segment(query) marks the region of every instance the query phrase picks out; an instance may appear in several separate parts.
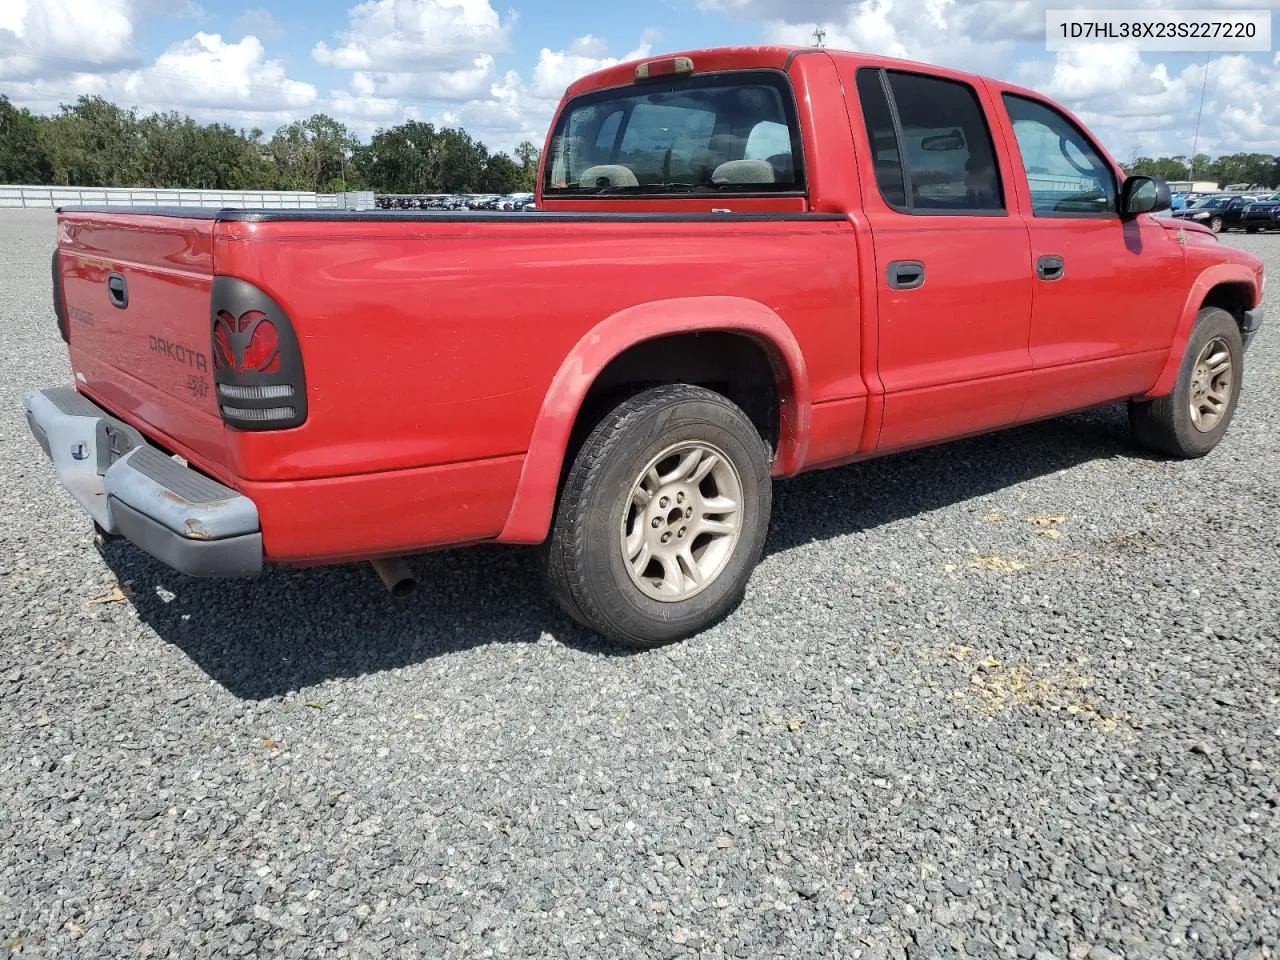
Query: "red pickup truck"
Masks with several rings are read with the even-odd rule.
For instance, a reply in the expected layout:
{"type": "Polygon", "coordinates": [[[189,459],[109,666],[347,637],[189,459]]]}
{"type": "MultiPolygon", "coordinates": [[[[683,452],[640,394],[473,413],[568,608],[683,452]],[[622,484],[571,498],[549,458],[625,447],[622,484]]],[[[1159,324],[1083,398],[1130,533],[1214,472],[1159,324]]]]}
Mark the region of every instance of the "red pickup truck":
{"type": "Polygon", "coordinates": [[[756,48],[699,51],[611,67],[572,85],[546,141],[536,212],[505,214],[80,208],[60,210],[52,275],[57,322],[68,345],[76,383],[30,396],[28,421],[64,483],[106,536],[121,536],[189,575],[255,575],[268,560],[297,566],[370,559],[393,587],[408,583],[402,556],[429,548],[485,542],[543,545],[550,588],[568,614],[613,639],[644,646],[686,638],[729,612],[743,594],[767,536],[772,479],[1128,399],[1137,441],[1168,456],[1202,456],[1223,437],[1240,393],[1244,348],[1262,320],[1263,265],[1193,224],[1152,216],[1170,205],[1163,182],[1125,175],[1072,115],[1028,89],[925,65],[822,49],[756,48]]]}

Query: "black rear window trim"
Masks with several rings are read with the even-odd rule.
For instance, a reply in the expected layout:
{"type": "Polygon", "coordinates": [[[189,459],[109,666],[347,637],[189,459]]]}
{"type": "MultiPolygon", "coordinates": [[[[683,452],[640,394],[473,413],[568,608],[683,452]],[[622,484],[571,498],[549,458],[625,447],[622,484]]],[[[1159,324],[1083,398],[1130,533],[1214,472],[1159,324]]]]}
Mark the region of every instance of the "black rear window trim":
{"type": "MultiPolygon", "coordinates": [[[[788,125],[791,129],[793,172],[796,179],[796,188],[786,191],[756,191],[740,190],[717,192],[641,193],[552,191],[547,182],[550,175],[551,159],[547,161],[541,187],[541,196],[549,200],[592,200],[596,199],[649,200],[671,200],[675,199],[703,201],[719,198],[758,199],[809,197],[809,186],[807,174],[807,159],[804,152],[804,134],[800,122],[800,112],[793,82],[785,70],[756,67],[752,68],[721,70],[653,80],[626,82],[582,93],[567,101],[561,109],[548,139],[549,144],[555,140],[562,120],[570,113],[571,108],[583,101],[606,99],[620,91],[638,89],[673,89],[723,77],[762,76],[779,83],[785,92],[784,109],[788,111],[788,125]]],[[[620,126],[618,137],[624,132],[620,126]]]]}
{"type": "MultiPolygon", "coordinates": [[[[999,176],[998,157],[990,121],[975,88],[966,82],[925,72],[902,70],[890,70],[879,67],[863,66],[856,69],[854,88],[856,92],[856,73],[865,71],[877,73],[886,99],[893,128],[905,193],[909,200],[907,206],[896,204],[886,196],[877,179],[877,190],[886,206],[900,214],[918,217],[966,217],[1007,218],[1011,215],[1008,206],[1008,193],[1003,178],[999,176]],[[981,116],[986,126],[993,159],[997,159],[996,171],[1002,196],[1006,205],[999,208],[938,209],[915,207],[909,202],[914,195],[909,166],[906,161],[905,140],[896,101],[889,83],[889,72],[905,75],[921,77],[955,83],[966,87],[974,96],[981,116]]],[[[862,110],[861,98],[858,109],[862,110]]],[[[865,129],[865,113],[863,125],[865,129]]]]}

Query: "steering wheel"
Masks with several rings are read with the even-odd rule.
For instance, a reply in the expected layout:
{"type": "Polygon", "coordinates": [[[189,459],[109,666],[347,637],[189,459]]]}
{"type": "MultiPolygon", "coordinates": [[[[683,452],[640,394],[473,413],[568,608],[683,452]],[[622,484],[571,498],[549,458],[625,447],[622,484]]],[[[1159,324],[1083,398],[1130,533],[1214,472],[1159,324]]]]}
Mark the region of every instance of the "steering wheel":
{"type": "MultiPolygon", "coordinates": [[[[1097,174],[1097,170],[1090,166],[1082,166],[1072,157],[1068,151],[1068,146],[1075,147],[1075,144],[1066,137],[1060,135],[1059,140],[1059,148],[1064,158],[1076,171],[1093,179],[1097,174]]],[[[1078,147],[1076,147],[1077,152],[1080,152],[1078,147]]]]}

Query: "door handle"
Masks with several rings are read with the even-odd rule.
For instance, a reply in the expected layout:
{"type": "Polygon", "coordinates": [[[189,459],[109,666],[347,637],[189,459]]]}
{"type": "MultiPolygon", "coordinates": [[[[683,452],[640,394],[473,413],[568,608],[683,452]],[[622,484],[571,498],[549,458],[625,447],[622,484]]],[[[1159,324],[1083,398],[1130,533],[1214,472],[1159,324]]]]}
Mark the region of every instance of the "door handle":
{"type": "Polygon", "coordinates": [[[921,287],[925,281],[925,265],[919,261],[893,261],[888,265],[887,276],[887,283],[890,288],[904,290],[909,290],[921,287]]]}
{"type": "Polygon", "coordinates": [[[1045,255],[1038,258],[1036,264],[1036,271],[1037,277],[1043,280],[1050,281],[1061,279],[1065,272],[1065,262],[1061,256],[1053,255],[1045,255]]]}
{"type": "Polygon", "coordinates": [[[109,275],[107,283],[109,298],[113,306],[122,309],[128,306],[128,294],[126,278],[122,274],[113,273],[109,275]]]}

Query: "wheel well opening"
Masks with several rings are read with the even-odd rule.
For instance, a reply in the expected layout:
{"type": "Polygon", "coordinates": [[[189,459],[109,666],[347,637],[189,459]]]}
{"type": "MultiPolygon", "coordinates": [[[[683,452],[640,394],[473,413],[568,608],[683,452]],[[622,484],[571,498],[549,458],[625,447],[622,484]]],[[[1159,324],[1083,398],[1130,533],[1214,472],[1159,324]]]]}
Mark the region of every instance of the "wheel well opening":
{"type": "Polygon", "coordinates": [[[1212,288],[1206,296],[1200,308],[1215,307],[1227,310],[1243,328],[1244,313],[1252,307],[1252,290],[1246,283],[1222,283],[1212,288]]]}
{"type": "Polygon", "coordinates": [[[578,413],[563,466],[567,471],[582,444],[607,413],[625,399],[651,387],[673,383],[689,383],[719,392],[743,409],[773,453],[779,443],[779,381],[785,382],[785,367],[780,358],[771,357],[768,347],[749,335],[721,331],[674,334],[638,343],[617,356],[598,374],[578,413]]]}

